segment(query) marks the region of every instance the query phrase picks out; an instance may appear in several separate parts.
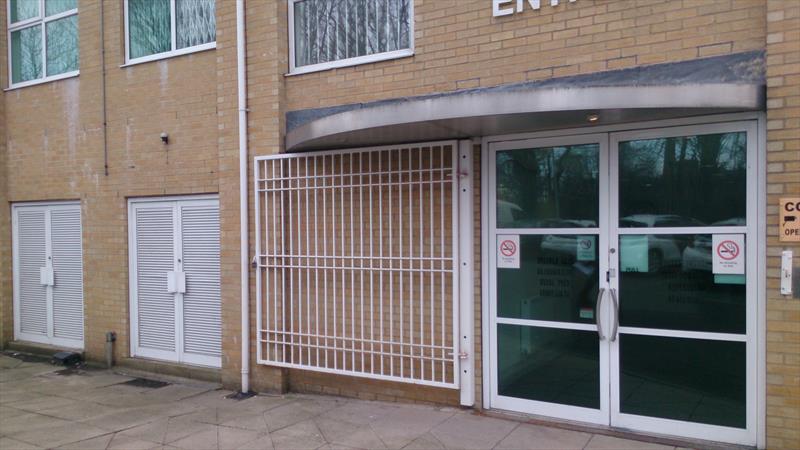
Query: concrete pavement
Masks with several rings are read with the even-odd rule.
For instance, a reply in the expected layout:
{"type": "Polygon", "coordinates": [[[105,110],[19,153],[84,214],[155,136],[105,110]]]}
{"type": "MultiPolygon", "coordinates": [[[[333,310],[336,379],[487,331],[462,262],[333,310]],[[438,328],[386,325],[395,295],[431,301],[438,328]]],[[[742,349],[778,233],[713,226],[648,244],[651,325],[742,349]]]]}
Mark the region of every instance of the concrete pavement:
{"type": "Polygon", "coordinates": [[[375,402],[323,396],[292,394],[281,396],[260,395],[243,400],[225,398],[231,393],[211,384],[186,380],[169,383],[157,383],[104,370],[66,370],[28,357],[0,355],[0,450],[45,448],[92,449],[389,449],[637,449],[670,450],[674,447],[531,424],[480,415],[457,408],[375,402]]]}

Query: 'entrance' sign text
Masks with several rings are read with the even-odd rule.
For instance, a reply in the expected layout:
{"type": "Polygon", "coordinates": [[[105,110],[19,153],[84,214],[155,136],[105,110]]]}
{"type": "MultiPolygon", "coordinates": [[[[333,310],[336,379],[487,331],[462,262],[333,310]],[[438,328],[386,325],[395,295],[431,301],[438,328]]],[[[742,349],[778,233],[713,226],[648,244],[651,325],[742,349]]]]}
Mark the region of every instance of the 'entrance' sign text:
{"type": "MultiPolygon", "coordinates": [[[[524,9],[524,4],[527,2],[532,10],[540,10],[542,0],[492,0],[492,5],[493,17],[496,17],[510,15],[516,13],[522,13],[524,9]]],[[[555,6],[559,5],[559,0],[549,0],[550,5],[555,6]]],[[[571,3],[575,2],[577,0],[567,0],[571,3]]],[[[548,0],[544,0],[546,3],[548,0]]]]}

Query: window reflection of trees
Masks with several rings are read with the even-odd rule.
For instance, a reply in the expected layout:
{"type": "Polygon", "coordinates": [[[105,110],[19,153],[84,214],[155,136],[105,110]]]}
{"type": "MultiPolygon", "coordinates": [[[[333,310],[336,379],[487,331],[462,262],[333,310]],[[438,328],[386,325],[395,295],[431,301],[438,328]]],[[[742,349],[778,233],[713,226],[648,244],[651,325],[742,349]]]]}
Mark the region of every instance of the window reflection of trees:
{"type": "Polygon", "coordinates": [[[598,185],[599,163],[598,145],[586,145],[505,151],[497,153],[497,190],[498,208],[508,205],[516,207],[512,213],[514,217],[513,223],[497,223],[502,227],[577,227],[596,226],[598,215],[598,185]]]}
{"type": "Polygon", "coordinates": [[[408,48],[410,44],[409,28],[410,0],[304,0],[294,3],[294,29],[295,65],[300,66],[327,62],[408,48]]]}
{"type": "MultiPolygon", "coordinates": [[[[746,205],[746,133],[741,132],[631,141],[621,143],[619,156],[620,174],[620,214],[622,218],[634,215],[676,215],[670,221],[672,226],[707,224],[724,221],[735,222],[744,218],[746,205]]],[[[652,226],[658,226],[660,220],[654,220],[652,226]]]]}

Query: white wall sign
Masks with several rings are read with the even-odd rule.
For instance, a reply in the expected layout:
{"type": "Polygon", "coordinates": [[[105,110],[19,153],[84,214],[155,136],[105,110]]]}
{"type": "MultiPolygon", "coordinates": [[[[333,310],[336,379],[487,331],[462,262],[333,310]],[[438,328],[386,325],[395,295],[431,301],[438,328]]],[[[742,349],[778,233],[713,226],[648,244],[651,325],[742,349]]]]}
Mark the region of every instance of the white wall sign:
{"type": "Polygon", "coordinates": [[[743,234],[715,234],[712,238],[712,272],[715,274],[745,274],[745,240],[743,234]]]}
{"type": "Polygon", "coordinates": [[[507,268],[520,269],[520,254],[519,235],[497,235],[497,268],[507,268]]]}
{"type": "MultiPolygon", "coordinates": [[[[497,17],[509,15],[516,13],[522,13],[525,8],[525,3],[527,3],[532,10],[539,10],[541,7],[541,0],[492,0],[492,7],[493,17],[497,17]]],[[[559,4],[559,0],[549,0],[550,5],[551,6],[556,6],[559,4]]],[[[567,0],[571,3],[573,3],[577,0],[567,0]]],[[[543,0],[547,2],[548,0],[543,0]]]]}

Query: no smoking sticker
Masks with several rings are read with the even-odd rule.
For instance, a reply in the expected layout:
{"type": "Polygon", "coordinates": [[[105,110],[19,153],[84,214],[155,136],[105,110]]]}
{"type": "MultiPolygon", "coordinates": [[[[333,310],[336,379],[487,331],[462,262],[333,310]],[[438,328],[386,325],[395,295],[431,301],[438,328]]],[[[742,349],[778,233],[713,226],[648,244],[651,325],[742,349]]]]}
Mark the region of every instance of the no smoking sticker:
{"type": "Polygon", "coordinates": [[[518,269],[520,268],[519,245],[519,235],[497,235],[497,268],[509,268],[518,269]]]}
{"type": "Polygon", "coordinates": [[[728,234],[724,235],[716,234],[712,238],[712,270],[714,274],[745,274],[745,244],[744,235],[740,234],[728,234]]]}

